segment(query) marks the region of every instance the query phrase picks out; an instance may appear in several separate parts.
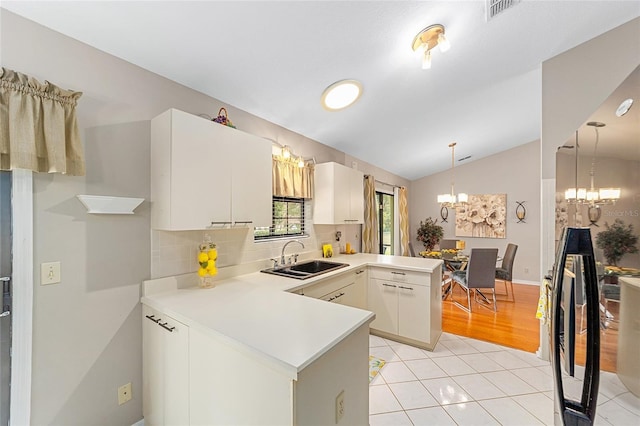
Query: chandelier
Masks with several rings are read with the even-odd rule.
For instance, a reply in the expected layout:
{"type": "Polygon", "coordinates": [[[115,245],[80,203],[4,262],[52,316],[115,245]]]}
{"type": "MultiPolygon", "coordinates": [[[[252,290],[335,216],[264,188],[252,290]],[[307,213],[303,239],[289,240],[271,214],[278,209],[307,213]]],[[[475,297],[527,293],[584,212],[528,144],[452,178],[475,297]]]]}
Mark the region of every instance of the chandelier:
{"type": "Polygon", "coordinates": [[[451,208],[464,205],[468,202],[468,195],[465,193],[461,193],[456,196],[454,189],[455,182],[454,181],[454,175],[455,159],[454,153],[456,142],[454,142],[448,145],[451,149],[452,154],[451,181],[451,192],[446,194],[441,194],[437,196],[437,202],[441,204],[442,207],[451,208]]]}
{"type": "MultiPolygon", "coordinates": [[[[595,172],[597,151],[599,140],[599,128],[604,127],[606,124],[599,122],[588,122],[587,125],[594,128],[596,136],[592,161],[590,171],[590,188],[570,188],[565,191],[565,198],[568,203],[573,204],[586,204],[592,207],[596,207],[600,205],[614,204],[616,200],[620,198],[621,188],[596,188],[594,183],[595,179],[595,172]]],[[[578,138],[578,133],[576,130],[576,175],[577,173],[577,160],[578,138]]],[[[577,183],[577,175],[576,180],[577,183]]]]}

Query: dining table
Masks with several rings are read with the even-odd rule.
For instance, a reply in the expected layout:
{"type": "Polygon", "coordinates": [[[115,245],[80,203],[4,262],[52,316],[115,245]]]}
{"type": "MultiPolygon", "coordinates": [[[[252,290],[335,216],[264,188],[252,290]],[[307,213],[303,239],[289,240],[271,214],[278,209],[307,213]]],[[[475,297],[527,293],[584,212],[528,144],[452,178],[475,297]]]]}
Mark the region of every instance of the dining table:
{"type": "MultiPolygon", "coordinates": [[[[454,253],[430,252],[419,252],[420,256],[427,258],[443,259],[443,271],[442,294],[442,300],[444,300],[451,294],[453,282],[452,278],[454,271],[462,271],[466,269],[469,261],[469,256],[459,251],[454,253]]],[[[497,261],[498,262],[502,261],[502,257],[498,256],[497,261]]]]}

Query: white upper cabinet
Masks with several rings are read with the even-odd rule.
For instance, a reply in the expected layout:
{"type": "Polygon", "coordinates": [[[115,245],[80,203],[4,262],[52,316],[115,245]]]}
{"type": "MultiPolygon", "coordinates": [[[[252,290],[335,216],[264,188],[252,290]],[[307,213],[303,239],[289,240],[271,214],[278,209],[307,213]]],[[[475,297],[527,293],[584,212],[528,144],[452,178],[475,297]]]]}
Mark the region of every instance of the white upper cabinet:
{"type": "Polygon", "coordinates": [[[364,224],[364,204],[363,173],[359,171],[334,162],[316,164],[314,180],[315,184],[313,201],[314,209],[314,224],[364,224]]]}
{"type": "Polygon", "coordinates": [[[271,143],[265,139],[171,108],[151,121],[151,195],[152,209],[151,220],[153,229],[172,230],[197,230],[211,227],[250,226],[269,226],[271,222],[271,143]]]}

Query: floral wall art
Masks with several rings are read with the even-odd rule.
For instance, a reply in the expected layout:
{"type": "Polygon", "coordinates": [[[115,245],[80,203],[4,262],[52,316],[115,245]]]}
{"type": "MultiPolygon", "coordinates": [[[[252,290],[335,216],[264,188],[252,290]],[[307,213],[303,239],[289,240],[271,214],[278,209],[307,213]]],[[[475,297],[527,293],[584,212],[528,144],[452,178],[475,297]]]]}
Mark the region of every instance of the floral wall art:
{"type": "Polygon", "coordinates": [[[456,237],[504,238],[506,238],[506,194],[482,194],[480,195],[469,195],[468,203],[464,206],[456,207],[456,220],[455,233],[456,237]]]}

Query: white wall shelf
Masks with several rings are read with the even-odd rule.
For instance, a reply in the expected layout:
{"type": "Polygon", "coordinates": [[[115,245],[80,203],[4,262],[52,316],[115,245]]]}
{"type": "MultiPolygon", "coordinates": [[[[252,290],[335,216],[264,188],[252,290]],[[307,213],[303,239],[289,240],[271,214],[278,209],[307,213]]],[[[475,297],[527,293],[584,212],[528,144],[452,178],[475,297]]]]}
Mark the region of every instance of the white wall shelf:
{"type": "Polygon", "coordinates": [[[134,198],[110,196],[84,195],[77,195],[77,197],[87,209],[87,212],[91,214],[134,214],[133,210],[141,204],[144,200],[144,198],[134,198]]]}

